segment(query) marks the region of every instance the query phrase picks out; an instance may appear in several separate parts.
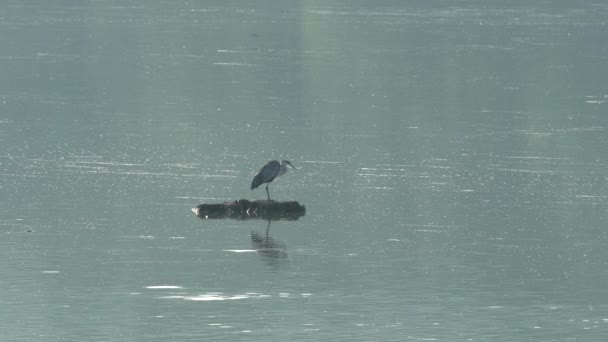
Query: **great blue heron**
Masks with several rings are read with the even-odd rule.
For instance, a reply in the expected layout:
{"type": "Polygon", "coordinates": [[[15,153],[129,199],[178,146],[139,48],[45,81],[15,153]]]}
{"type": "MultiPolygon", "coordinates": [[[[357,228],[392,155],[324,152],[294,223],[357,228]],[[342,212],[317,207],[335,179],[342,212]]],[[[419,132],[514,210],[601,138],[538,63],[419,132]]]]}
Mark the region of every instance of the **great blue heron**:
{"type": "Polygon", "coordinates": [[[272,182],[276,178],[286,173],[288,168],[286,167],[288,166],[294,169],[296,169],[289,161],[285,160],[280,162],[276,160],[271,160],[259,170],[259,171],[254,177],[251,184],[251,188],[252,190],[264,183],[266,183],[266,190],[269,202],[270,198],[268,190],[268,183],[272,182]]]}

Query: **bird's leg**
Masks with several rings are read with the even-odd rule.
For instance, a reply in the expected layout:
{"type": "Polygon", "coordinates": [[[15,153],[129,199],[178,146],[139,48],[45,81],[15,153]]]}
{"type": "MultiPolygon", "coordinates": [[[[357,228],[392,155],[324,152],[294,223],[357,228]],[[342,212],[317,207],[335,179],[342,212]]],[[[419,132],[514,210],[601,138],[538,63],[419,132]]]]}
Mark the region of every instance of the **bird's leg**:
{"type": "Polygon", "coordinates": [[[268,198],[268,201],[272,201],[270,199],[268,188],[268,183],[266,186],[266,190],[268,198]]]}

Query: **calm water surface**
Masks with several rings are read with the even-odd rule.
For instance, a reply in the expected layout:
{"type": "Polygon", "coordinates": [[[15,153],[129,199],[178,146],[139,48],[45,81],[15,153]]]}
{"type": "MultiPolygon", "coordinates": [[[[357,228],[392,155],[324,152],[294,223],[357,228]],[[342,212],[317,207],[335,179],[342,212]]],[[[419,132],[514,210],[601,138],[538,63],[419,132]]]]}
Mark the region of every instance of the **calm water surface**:
{"type": "Polygon", "coordinates": [[[343,1],[272,3],[157,1],[8,1],[0,17],[0,194],[0,330],[7,341],[604,341],[608,335],[608,181],[608,100],[606,46],[608,6],[600,1],[520,1],[501,4],[482,1],[343,1]],[[233,220],[200,220],[190,210],[200,203],[266,198],[264,189],[248,190],[252,175],[270,159],[290,159],[297,168],[269,186],[274,200],[297,200],[307,207],[307,215],[296,221],[233,220]]]}

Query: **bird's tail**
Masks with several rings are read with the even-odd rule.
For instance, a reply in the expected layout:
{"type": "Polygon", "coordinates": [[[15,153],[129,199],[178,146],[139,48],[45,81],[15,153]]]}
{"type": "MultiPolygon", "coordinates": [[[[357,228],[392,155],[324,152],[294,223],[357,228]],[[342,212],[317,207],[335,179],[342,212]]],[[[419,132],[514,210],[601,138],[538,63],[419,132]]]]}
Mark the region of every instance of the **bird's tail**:
{"type": "Polygon", "coordinates": [[[258,187],[259,186],[263,183],[262,178],[260,175],[256,175],[252,181],[251,186],[251,188],[252,190],[258,187]]]}

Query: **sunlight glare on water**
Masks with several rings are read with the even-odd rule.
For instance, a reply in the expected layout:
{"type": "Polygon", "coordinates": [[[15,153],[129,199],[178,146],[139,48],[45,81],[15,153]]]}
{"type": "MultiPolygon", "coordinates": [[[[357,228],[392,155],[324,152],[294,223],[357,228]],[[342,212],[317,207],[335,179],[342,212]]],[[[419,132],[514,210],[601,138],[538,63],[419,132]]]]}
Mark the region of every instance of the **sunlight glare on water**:
{"type": "Polygon", "coordinates": [[[171,341],[604,341],[608,333],[607,273],[608,131],[605,43],[608,5],[583,1],[549,2],[414,1],[245,3],[169,1],[136,1],[125,4],[105,1],[55,2],[9,0],[1,17],[0,152],[0,274],[2,282],[0,329],[7,341],[171,341]],[[268,185],[272,200],[304,204],[306,214],[295,218],[219,219],[201,215],[197,205],[266,200],[265,186],[249,189],[254,174],[270,160],[289,160],[297,167],[268,185]]]}

